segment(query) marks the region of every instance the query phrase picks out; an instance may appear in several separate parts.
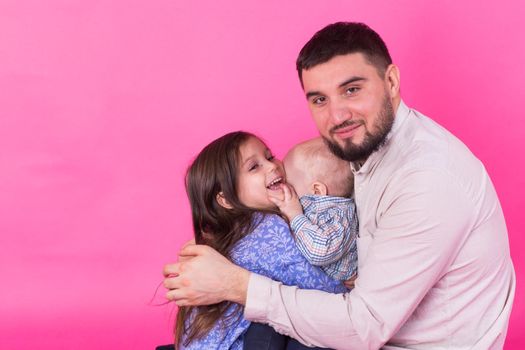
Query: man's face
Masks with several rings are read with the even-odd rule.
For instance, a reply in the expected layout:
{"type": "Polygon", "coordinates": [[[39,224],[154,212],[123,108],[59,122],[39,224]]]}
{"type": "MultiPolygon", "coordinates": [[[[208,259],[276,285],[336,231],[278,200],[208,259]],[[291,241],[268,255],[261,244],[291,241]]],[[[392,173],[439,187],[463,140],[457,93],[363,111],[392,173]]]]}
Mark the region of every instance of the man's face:
{"type": "Polygon", "coordinates": [[[386,76],[382,78],[375,67],[366,61],[362,53],[354,53],[345,55],[336,56],[327,62],[320,64],[302,72],[303,86],[313,118],[321,135],[329,145],[333,153],[347,161],[365,161],[371,153],[377,150],[383,143],[392,126],[395,115],[386,76]]]}

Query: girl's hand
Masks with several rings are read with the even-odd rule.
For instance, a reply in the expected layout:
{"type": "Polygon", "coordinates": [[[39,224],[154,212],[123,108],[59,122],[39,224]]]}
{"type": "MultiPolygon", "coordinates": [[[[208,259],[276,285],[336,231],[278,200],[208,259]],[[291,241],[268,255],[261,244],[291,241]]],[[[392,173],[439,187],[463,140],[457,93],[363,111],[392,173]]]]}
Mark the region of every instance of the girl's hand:
{"type": "Polygon", "coordinates": [[[357,274],[354,274],[351,278],[345,281],[343,281],[344,284],[347,289],[353,289],[355,286],[355,281],[357,278],[357,274]]]}
{"type": "Polygon", "coordinates": [[[303,209],[300,203],[298,196],[293,187],[287,184],[282,184],[281,186],[283,190],[282,193],[275,193],[278,191],[268,191],[268,196],[270,201],[276,205],[279,209],[287,218],[290,222],[297,216],[303,213],[303,209]]]}

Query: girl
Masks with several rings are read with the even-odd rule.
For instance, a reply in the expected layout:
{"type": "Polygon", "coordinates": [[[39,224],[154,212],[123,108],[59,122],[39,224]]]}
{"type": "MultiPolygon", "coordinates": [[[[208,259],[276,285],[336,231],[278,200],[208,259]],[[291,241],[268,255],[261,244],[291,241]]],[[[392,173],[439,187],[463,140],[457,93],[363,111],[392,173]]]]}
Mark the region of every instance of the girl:
{"type": "MultiPolygon", "coordinates": [[[[264,275],[288,285],[294,285],[307,289],[318,289],[334,293],[341,293],[347,291],[342,283],[331,279],[318,268],[309,264],[296,247],[287,223],[278,214],[278,210],[268,198],[268,191],[281,191],[281,184],[285,182],[285,173],[281,162],[275,158],[263,142],[252,134],[240,131],[227,134],[212,142],[201,151],[189,168],[186,175],[186,187],[190,202],[196,243],[209,245],[238,265],[256,273],[264,275]]],[[[175,331],[175,344],[178,349],[242,349],[250,322],[242,317],[242,306],[229,302],[224,302],[214,305],[195,307],[181,307],[178,312],[175,331]]],[[[282,348],[293,347],[281,341],[282,348]]],[[[298,350],[302,345],[294,343],[293,348],[298,350]]]]}

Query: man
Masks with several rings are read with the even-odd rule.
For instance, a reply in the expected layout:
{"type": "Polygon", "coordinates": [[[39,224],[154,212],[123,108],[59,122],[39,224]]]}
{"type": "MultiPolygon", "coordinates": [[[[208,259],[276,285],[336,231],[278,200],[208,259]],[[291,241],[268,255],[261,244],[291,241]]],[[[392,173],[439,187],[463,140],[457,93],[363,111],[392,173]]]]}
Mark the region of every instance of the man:
{"type": "Polygon", "coordinates": [[[351,292],[345,295],[333,295],[317,291],[300,290],[251,273],[232,264],[209,247],[190,245],[181,250],[182,262],[168,265],[164,269],[167,298],[181,305],[198,305],[228,300],[244,304],[246,319],[270,324],[281,333],[288,334],[304,343],[340,349],[499,349],[503,346],[514,295],[515,277],[509,251],[505,222],[497,196],[484,167],[458,139],[431,120],[401,102],[398,67],[394,66],[383,40],[366,25],[357,23],[334,23],[317,32],[299,53],[297,68],[309,107],[320,133],[335,154],[351,162],[355,178],[355,195],[360,227],[358,242],[359,275],[351,292]]]}

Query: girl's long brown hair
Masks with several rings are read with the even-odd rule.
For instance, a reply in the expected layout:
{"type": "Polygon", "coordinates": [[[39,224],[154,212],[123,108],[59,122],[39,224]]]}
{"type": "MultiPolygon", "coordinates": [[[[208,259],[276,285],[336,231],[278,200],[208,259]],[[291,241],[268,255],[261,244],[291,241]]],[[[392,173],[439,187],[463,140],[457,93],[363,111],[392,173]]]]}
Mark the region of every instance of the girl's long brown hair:
{"type": "MultiPolygon", "coordinates": [[[[188,169],[185,180],[187,192],[191,206],[193,226],[196,243],[209,245],[229,259],[231,250],[236,243],[253,229],[255,225],[253,215],[257,210],[245,206],[240,201],[237,195],[237,176],[240,165],[240,147],[250,138],[255,136],[247,132],[237,131],[225,135],[213,141],[200,152],[188,169]],[[221,192],[232,208],[226,209],[217,203],[217,195],[221,192]]],[[[225,321],[224,326],[228,327],[228,321],[241,317],[241,308],[229,315],[224,315],[231,303],[227,302],[212,305],[195,307],[180,307],[177,316],[175,328],[175,345],[178,350],[181,345],[185,346],[208,333],[216,322],[225,321]],[[182,343],[183,335],[185,341],[182,343]]]]}

